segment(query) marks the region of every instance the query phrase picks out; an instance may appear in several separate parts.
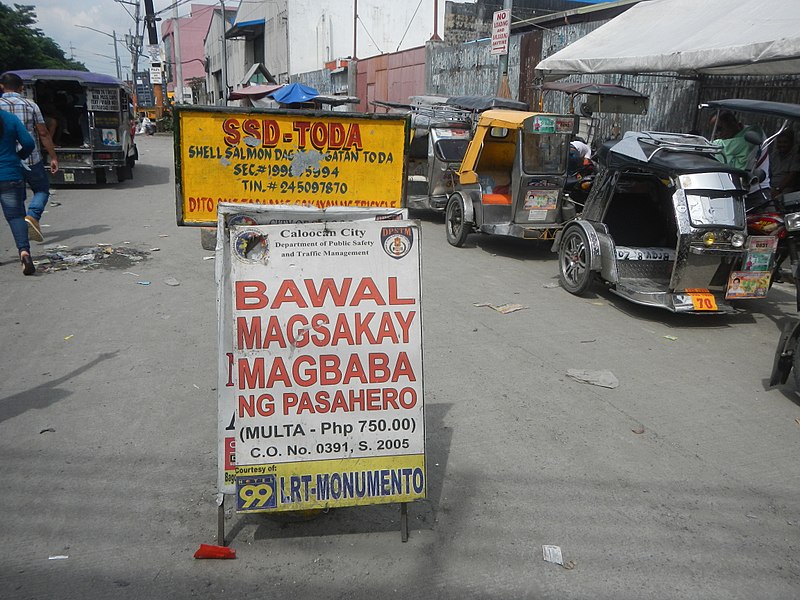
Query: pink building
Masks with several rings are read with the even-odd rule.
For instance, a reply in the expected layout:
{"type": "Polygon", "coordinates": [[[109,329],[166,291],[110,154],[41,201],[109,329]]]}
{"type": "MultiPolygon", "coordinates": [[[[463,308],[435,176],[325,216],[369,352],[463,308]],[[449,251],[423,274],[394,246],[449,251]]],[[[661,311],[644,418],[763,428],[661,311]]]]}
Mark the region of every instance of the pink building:
{"type": "MultiPolygon", "coordinates": [[[[204,43],[216,5],[191,4],[190,15],[179,17],[178,22],[180,45],[181,74],[184,88],[190,86],[186,83],[195,77],[205,80],[206,74],[204,56],[204,43]]],[[[162,22],[161,31],[161,37],[165,50],[165,63],[167,86],[167,93],[173,93],[176,87],[175,82],[176,77],[174,43],[174,27],[175,19],[166,19],[162,22]]],[[[190,99],[186,96],[184,102],[197,102],[196,98],[190,99]]]]}

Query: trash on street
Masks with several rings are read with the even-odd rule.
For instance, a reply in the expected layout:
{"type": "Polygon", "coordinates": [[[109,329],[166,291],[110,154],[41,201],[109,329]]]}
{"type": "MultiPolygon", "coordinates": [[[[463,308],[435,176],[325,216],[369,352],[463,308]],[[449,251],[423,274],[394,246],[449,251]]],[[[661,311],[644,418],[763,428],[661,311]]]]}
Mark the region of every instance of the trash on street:
{"type": "Polygon", "coordinates": [[[570,377],[580,382],[607,388],[613,389],[619,386],[619,382],[615,375],[610,371],[606,370],[592,371],[576,369],[569,369],[566,374],[570,377]]]}

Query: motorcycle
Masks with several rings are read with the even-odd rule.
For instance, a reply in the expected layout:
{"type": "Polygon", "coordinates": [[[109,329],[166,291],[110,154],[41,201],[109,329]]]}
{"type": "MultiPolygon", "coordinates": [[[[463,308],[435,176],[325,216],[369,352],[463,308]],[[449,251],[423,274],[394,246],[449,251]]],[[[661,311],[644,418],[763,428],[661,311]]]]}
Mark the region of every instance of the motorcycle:
{"type": "MultiPolygon", "coordinates": [[[[747,212],[747,227],[749,236],[767,236],[776,239],[775,259],[773,264],[770,288],[774,282],[782,281],[781,268],[786,259],[790,257],[790,264],[795,265],[797,261],[799,231],[795,230],[795,215],[800,213],[800,193],[795,193],[789,194],[782,194],[774,198],[766,199],[747,212]],[[793,223],[786,224],[790,216],[793,223]]],[[[800,294],[798,294],[798,311],[800,311],[800,294]]],[[[791,270],[794,277],[795,266],[791,270]]]]}
{"type": "MultiPolygon", "coordinates": [[[[799,256],[800,240],[800,192],[781,194],[771,199],[765,198],[753,208],[748,216],[748,229],[751,234],[772,236],[777,239],[776,259],[773,268],[773,278],[780,275],[781,263],[788,258],[790,262],[790,271],[795,286],[796,310],[800,313],[800,260],[799,256]]],[[[800,391],[800,319],[786,325],[781,334],[775,353],[769,383],[771,387],[785,383],[793,370],[796,388],[800,391]]],[[[713,108],[753,113],[783,119],[782,124],[778,131],[760,144],[762,151],[766,151],[770,143],[783,131],[788,127],[789,120],[800,120],[800,105],[766,101],[744,100],[720,100],[704,105],[713,108]]]]}

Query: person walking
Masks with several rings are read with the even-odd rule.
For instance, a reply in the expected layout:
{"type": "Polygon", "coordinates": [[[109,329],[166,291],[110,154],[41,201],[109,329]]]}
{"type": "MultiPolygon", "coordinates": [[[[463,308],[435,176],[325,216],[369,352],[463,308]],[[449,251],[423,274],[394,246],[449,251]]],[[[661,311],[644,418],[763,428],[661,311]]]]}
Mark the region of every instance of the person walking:
{"type": "Polygon", "coordinates": [[[25,182],[23,178],[23,167],[21,161],[29,156],[35,148],[35,142],[21,121],[14,115],[5,111],[0,111],[0,202],[4,216],[9,224],[17,247],[24,275],[34,275],[35,269],[30,252],[27,224],[25,220],[25,182]]]}
{"type": "Polygon", "coordinates": [[[35,140],[36,148],[25,163],[24,177],[34,193],[29,203],[25,220],[27,224],[30,238],[39,242],[44,241],[40,225],[41,218],[50,195],[50,185],[43,161],[42,146],[50,156],[49,165],[51,173],[56,173],[59,167],[56,152],[51,135],[39,106],[33,101],[22,96],[23,81],[17,74],[7,72],[0,76],[0,86],[4,92],[0,100],[0,108],[17,116],[23,123],[29,133],[35,140]]]}

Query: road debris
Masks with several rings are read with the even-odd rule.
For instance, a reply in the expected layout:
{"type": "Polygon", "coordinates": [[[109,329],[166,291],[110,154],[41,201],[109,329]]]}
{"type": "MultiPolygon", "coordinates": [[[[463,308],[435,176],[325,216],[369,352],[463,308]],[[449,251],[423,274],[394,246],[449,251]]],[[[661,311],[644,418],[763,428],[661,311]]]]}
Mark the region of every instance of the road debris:
{"type": "Polygon", "coordinates": [[[69,341],[70,339],[74,337],[74,334],[71,334],[65,337],[64,338],[65,341],[69,341]]]}
{"type": "Polygon", "coordinates": [[[635,434],[640,435],[644,433],[645,431],[645,427],[641,425],[640,425],[630,430],[635,434]]]}
{"type": "Polygon", "coordinates": [[[164,283],[169,286],[178,286],[180,285],[180,281],[173,277],[169,277],[165,279],[164,278],[164,283]]]}
{"type": "Polygon", "coordinates": [[[150,281],[142,280],[141,281],[137,281],[137,284],[147,286],[151,285],[151,283],[150,281]]]}
{"type": "Polygon", "coordinates": [[[568,377],[580,382],[612,389],[619,387],[619,382],[615,375],[610,371],[606,370],[592,371],[577,369],[568,369],[566,373],[568,377]]]}
{"type": "Polygon", "coordinates": [[[556,282],[552,282],[554,283],[546,283],[542,285],[543,288],[550,289],[556,288],[560,287],[560,284],[556,282]]]}
{"type": "Polygon", "coordinates": [[[474,303],[474,307],[488,307],[502,314],[507,314],[521,310],[527,309],[529,307],[514,303],[509,303],[498,305],[493,304],[489,303],[474,303]]]}
{"type": "Polygon", "coordinates": [[[48,560],[64,560],[69,558],[69,556],[67,555],[52,555],[48,557],[48,560]]]}
{"type": "Polygon", "coordinates": [[[564,565],[563,561],[562,552],[560,547],[555,545],[543,545],[542,548],[544,561],[556,564],[563,566],[564,565]]]}
{"type": "Polygon", "coordinates": [[[50,428],[46,428],[41,430],[39,433],[39,434],[43,434],[47,432],[53,432],[57,431],[53,428],[51,426],[50,428]]]}
{"type": "Polygon", "coordinates": [[[197,551],[195,552],[194,557],[196,559],[236,559],[236,553],[234,549],[225,546],[221,546],[205,544],[201,544],[197,551]]]}
{"type": "Polygon", "coordinates": [[[38,259],[38,269],[44,273],[65,270],[72,268],[78,268],[83,271],[100,267],[116,269],[129,267],[148,258],[149,252],[143,251],[128,247],[115,247],[105,243],[100,243],[93,246],[72,248],[61,246],[45,248],[44,257],[38,259]]]}
{"type": "Polygon", "coordinates": [[[203,257],[203,260],[212,260],[216,257],[213,255],[211,256],[207,256],[203,257]]]}
{"type": "Polygon", "coordinates": [[[676,341],[679,339],[675,336],[669,335],[664,335],[663,338],[664,338],[671,341],[676,341]]]}

